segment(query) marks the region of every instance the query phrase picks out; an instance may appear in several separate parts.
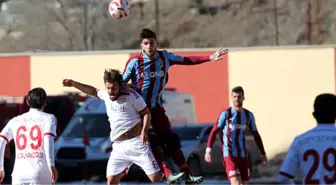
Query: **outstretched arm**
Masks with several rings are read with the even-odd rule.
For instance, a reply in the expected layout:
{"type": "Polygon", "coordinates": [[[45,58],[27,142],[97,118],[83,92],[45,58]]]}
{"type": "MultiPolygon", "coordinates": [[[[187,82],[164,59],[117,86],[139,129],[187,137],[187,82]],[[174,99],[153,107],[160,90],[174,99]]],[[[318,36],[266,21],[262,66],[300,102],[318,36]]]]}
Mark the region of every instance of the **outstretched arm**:
{"type": "Polygon", "coordinates": [[[169,57],[170,61],[170,65],[176,65],[174,64],[181,65],[195,65],[203,63],[210,61],[210,57],[208,56],[186,56],[188,57],[179,56],[172,54],[168,54],[170,55],[169,57]]]}
{"type": "Polygon", "coordinates": [[[69,79],[64,79],[63,82],[63,86],[70,87],[74,87],[79,90],[82,91],[82,92],[87,94],[98,98],[97,91],[98,93],[98,89],[92,86],[85,84],[83,84],[79,82],[69,79]]]}
{"type": "Polygon", "coordinates": [[[200,64],[206,62],[213,61],[217,61],[221,59],[223,59],[224,54],[226,54],[228,50],[223,48],[221,48],[218,50],[213,54],[209,56],[185,56],[187,57],[180,56],[167,52],[165,52],[165,53],[168,58],[170,62],[170,65],[176,65],[174,64],[181,65],[195,65],[200,64]]]}

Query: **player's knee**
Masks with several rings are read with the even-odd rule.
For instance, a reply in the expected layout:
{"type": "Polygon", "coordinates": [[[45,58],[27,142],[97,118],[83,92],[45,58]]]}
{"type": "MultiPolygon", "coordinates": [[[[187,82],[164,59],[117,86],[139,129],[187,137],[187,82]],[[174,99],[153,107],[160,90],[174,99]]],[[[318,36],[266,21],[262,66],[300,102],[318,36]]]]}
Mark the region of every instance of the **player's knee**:
{"type": "Polygon", "coordinates": [[[149,180],[150,178],[151,182],[156,183],[157,182],[161,182],[163,177],[163,173],[162,172],[159,172],[149,175],[149,180]]]}
{"type": "Polygon", "coordinates": [[[120,179],[121,179],[123,175],[121,172],[121,174],[110,176],[107,177],[107,183],[108,185],[112,185],[119,184],[120,183],[120,179]]]}
{"type": "Polygon", "coordinates": [[[241,185],[241,183],[240,176],[233,176],[235,177],[231,177],[230,180],[230,184],[233,185],[241,185]]]}

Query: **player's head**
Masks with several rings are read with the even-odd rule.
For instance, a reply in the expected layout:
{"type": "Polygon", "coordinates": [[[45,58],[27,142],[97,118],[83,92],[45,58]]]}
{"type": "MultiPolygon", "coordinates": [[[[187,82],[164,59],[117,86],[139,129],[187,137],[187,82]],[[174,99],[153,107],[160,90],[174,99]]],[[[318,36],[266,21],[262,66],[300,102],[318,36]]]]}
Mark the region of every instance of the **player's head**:
{"type": "Polygon", "coordinates": [[[238,107],[239,108],[243,106],[243,102],[245,98],[244,95],[244,91],[242,87],[240,86],[236,86],[238,87],[234,87],[231,92],[231,99],[234,106],[234,107],[238,107]]]}
{"type": "Polygon", "coordinates": [[[26,102],[30,108],[34,108],[42,110],[45,107],[46,103],[47,95],[44,89],[39,87],[37,88],[35,88],[29,91],[26,98],[26,102]]]}
{"type": "Polygon", "coordinates": [[[156,37],[156,33],[150,29],[148,28],[143,28],[140,34],[141,44],[141,49],[149,56],[153,56],[156,52],[158,44],[157,43],[156,37]]]}
{"type": "Polygon", "coordinates": [[[313,115],[318,123],[324,123],[335,124],[336,114],[336,97],[334,94],[330,94],[326,93],[325,94],[321,94],[316,97],[314,104],[314,110],[313,115]]]}
{"type": "Polygon", "coordinates": [[[111,100],[116,100],[119,94],[120,94],[120,90],[123,82],[123,78],[119,71],[114,69],[106,69],[104,73],[104,82],[106,89],[107,89],[110,96],[111,100]]]}

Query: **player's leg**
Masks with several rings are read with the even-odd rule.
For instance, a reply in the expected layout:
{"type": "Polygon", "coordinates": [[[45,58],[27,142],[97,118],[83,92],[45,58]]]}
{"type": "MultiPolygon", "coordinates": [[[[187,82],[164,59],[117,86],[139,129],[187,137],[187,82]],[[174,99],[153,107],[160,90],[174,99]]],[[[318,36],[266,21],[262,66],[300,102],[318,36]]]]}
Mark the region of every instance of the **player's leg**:
{"type": "Polygon", "coordinates": [[[131,161],[135,164],[142,168],[152,182],[159,182],[161,181],[163,177],[163,173],[162,173],[158,164],[153,154],[149,145],[147,144],[142,144],[139,138],[138,140],[130,140],[130,145],[128,146],[132,146],[131,148],[127,148],[127,154],[131,161]]]}
{"type": "Polygon", "coordinates": [[[123,143],[125,142],[114,142],[113,145],[113,149],[110,155],[110,157],[107,164],[107,168],[106,172],[107,182],[108,185],[112,185],[119,184],[121,179],[124,175],[124,170],[132,164],[132,163],[129,158],[125,152],[124,148],[128,146],[123,143]]]}
{"type": "Polygon", "coordinates": [[[160,131],[158,132],[161,133],[166,130],[170,130],[170,123],[165,120],[162,121],[162,117],[165,116],[164,110],[159,108],[155,108],[157,109],[151,109],[151,113],[152,119],[151,121],[153,129],[153,135],[150,134],[149,140],[150,140],[152,150],[155,157],[158,162],[159,162],[160,166],[164,172],[166,178],[169,184],[176,182],[184,176],[184,172],[181,172],[173,173],[169,165],[167,165],[164,159],[166,157],[163,152],[162,150],[163,148],[162,137],[158,135],[156,131],[160,131]]]}
{"type": "Polygon", "coordinates": [[[111,175],[107,177],[107,185],[116,185],[120,184],[120,181],[123,176],[123,173],[120,173],[116,175],[111,175]]]}
{"type": "MultiPolygon", "coordinates": [[[[166,178],[169,184],[176,182],[184,176],[184,173],[182,172],[174,173],[170,170],[168,166],[164,160],[164,155],[159,143],[160,143],[159,140],[160,139],[154,132],[150,130],[148,134],[149,139],[151,148],[155,158],[161,170],[163,171],[166,178]]],[[[129,167],[123,170],[123,178],[125,178],[128,172],[129,167]]]]}
{"type": "Polygon", "coordinates": [[[151,149],[155,158],[158,163],[160,168],[164,173],[167,179],[171,173],[171,171],[164,162],[164,155],[161,147],[160,146],[160,138],[155,134],[153,130],[150,130],[148,133],[148,137],[151,149]]]}
{"type": "Polygon", "coordinates": [[[240,158],[238,162],[236,163],[238,163],[241,179],[241,183],[242,185],[246,185],[249,180],[250,176],[250,170],[249,161],[248,157],[244,158],[240,158]]]}
{"type": "MultiPolygon", "coordinates": [[[[203,177],[201,176],[192,176],[189,172],[186,160],[181,148],[180,140],[177,134],[175,134],[170,130],[162,134],[159,135],[161,135],[165,145],[166,146],[165,153],[170,153],[173,160],[180,170],[181,171],[185,173],[185,180],[187,184],[197,184],[202,182],[203,181],[203,177]]],[[[167,119],[169,121],[167,117],[168,116],[165,116],[167,119]]]]}
{"type": "Polygon", "coordinates": [[[226,157],[224,157],[224,161],[223,159],[225,165],[227,178],[229,179],[231,185],[241,185],[242,181],[241,180],[240,172],[238,166],[236,158],[226,157]]]}
{"type": "Polygon", "coordinates": [[[152,118],[152,126],[155,131],[160,139],[163,150],[164,148],[165,157],[167,157],[171,156],[175,164],[179,167],[180,171],[181,171],[185,172],[187,168],[186,161],[182,151],[180,149],[179,151],[180,141],[175,138],[173,138],[173,134],[171,130],[171,125],[169,119],[166,115],[164,109],[157,108],[151,110],[152,118]],[[169,142],[169,148],[167,144],[167,143],[169,142]]]}
{"type": "Polygon", "coordinates": [[[180,146],[180,142],[178,137],[174,137],[174,136],[171,129],[171,125],[169,119],[166,115],[164,109],[162,109],[158,108],[151,111],[152,115],[152,126],[156,133],[159,135],[162,142],[161,145],[165,146],[166,150],[163,152],[171,154],[171,156],[174,162],[178,167],[180,171],[185,173],[185,177],[187,183],[198,183],[202,182],[203,178],[204,177],[194,177],[189,175],[188,168],[185,158],[180,146]]]}

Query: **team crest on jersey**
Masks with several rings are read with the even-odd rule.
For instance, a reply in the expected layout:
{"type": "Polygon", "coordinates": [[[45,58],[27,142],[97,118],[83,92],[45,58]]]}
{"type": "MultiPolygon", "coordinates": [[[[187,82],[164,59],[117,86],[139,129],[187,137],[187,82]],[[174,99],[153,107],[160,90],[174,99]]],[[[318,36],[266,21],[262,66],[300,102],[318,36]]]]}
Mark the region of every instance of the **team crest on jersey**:
{"type": "Polygon", "coordinates": [[[159,62],[160,67],[162,68],[164,63],[163,60],[160,59],[159,62]]]}

